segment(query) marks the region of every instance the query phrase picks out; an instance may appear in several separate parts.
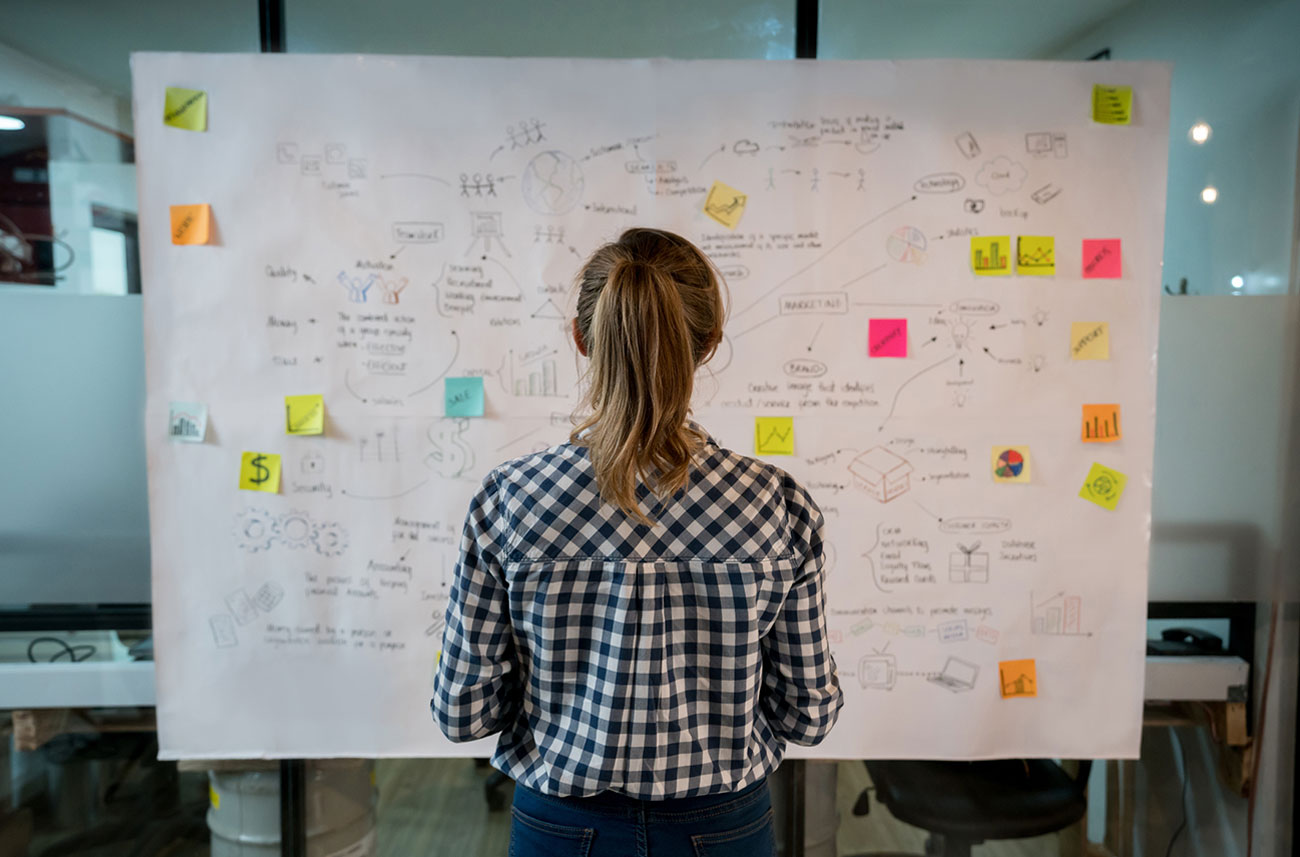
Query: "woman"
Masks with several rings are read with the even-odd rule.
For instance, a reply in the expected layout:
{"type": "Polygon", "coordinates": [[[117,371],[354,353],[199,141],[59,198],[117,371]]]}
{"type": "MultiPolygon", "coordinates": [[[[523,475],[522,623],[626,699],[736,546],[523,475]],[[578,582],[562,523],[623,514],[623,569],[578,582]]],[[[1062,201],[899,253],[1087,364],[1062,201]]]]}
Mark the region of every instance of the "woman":
{"type": "Polygon", "coordinates": [[[665,231],[636,228],[596,251],[582,270],[573,333],[579,353],[590,359],[585,407],[590,411],[565,444],[503,464],[488,475],[469,507],[431,707],[442,731],[455,742],[501,733],[491,764],[516,780],[510,855],[625,857],[632,855],[774,855],[767,776],[779,763],[787,742],[815,745],[829,732],[843,703],[823,621],[823,519],[814,501],[787,473],[721,447],[687,416],[696,369],[712,356],[722,336],[724,308],[718,277],[708,259],[689,241],[665,231]]]}

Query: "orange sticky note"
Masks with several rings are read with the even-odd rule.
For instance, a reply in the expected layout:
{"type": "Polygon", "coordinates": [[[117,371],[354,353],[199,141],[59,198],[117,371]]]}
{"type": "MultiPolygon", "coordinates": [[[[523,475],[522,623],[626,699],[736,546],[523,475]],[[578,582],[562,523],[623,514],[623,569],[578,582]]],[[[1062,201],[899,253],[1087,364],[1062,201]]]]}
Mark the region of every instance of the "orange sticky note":
{"type": "Polygon", "coordinates": [[[173,244],[182,245],[203,245],[210,241],[211,213],[209,204],[170,206],[171,239],[173,244]]]}
{"type": "Polygon", "coordinates": [[[1037,697],[1036,668],[1035,659],[1016,660],[999,662],[999,674],[1001,694],[1002,698],[1037,697]]]}
{"type": "Polygon", "coordinates": [[[1119,404],[1084,404],[1082,412],[1082,427],[1081,438],[1083,442],[1111,442],[1121,439],[1120,408],[1119,404]]]}

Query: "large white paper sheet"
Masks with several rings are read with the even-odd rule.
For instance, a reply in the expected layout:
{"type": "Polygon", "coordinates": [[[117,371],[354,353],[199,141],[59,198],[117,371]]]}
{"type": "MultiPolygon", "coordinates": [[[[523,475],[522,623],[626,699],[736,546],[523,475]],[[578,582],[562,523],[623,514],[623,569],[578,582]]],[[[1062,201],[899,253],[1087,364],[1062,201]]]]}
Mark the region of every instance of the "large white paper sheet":
{"type": "MultiPolygon", "coordinates": [[[[1133,63],[619,61],[147,54],[133,57],[149,394],[147,421],[160,734],[163,757],[486,756],[487,744],[452,746],[435,729],[427,705],[462,518],[476,484],[494,464],[564,440],[582,367],[567,334],[573,274],[589,251],[633,224],[678,230],[711,254],[727,278],[732,308],[719,356],[698,375],[695,415],[724,444],[748,454],[790,443],[784,424],[756,426],[755,417],[792,417],[794,455],[769,457],[808,486],[828,518],[828,622],[847,702],[833,735],[804,756],[855,758],[1136,757],[1139,738],[1169,80],[1165,66],[1133,63]],[[208,130],[189,132],[162,123],[166,86],[207,92],[208,130]],[[1132,87],[1132,124],[1097,124],[1091,114],[1094,84],[1132,87]],[[172,244],[170,206],[210,204],[209,244],[172,244]],[[448,377],[483,378],[484,416],[448,416],[443,396],[448,377]],[[323,395],[323,434],[286,434],[285,396],[323,395]],[[1113,511],[1078,496],[1095,463],[1128,478],[1113,511]],[[202,443],[175,443],[168,435],[172,402],[206,406],[202,443]],[[250,464],[250,487],[267,487],[272,454],[280,456],[279,492],[238,489],[244,452],[267,456],[250,464]],[[1116,405],[1113,411],[1083,422],[1087,404],[1116,405]],[[1118,431],[1120,440],[1086,443],[1084,434],[1118,431]]],[[[1114,475],[1086,481],[1096,497],[1114,499],[1114,475]]]]}

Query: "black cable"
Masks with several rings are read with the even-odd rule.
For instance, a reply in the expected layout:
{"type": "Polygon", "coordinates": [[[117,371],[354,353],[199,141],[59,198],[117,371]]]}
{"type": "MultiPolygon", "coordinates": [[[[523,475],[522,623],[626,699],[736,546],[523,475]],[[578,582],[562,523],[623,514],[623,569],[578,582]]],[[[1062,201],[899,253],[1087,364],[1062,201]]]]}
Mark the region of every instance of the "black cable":
{"type": "Polygon", "coordinates": [[[73,646],[59,638],[47,636],[32,638],[27,648],[28,661],[32,663],[45,662],[54,662],[66,656],[70,662],[80,662],[86,660],[95,654],[97,650],[94,645],[84,644],[73,646]],[[33,651],[37,644],[42,642],[55,644],[62,648],[44,661],[38,661],[33,651]]]}
{"type": "Polygon", "coordinates": [[[1189,772],[1187,768],[1185,749],[1176,727],[1170,727],[1172,733],[1179,750],[1180,762],[1182,769],[1182,784],[1181,799],[1182,819],[1180,824],[1171,836],[1164,857],[1171,857],[1175,843],[1186,828],[1188,823],[1187,798],[1187,792],[1190,781],[1189,772]]]}

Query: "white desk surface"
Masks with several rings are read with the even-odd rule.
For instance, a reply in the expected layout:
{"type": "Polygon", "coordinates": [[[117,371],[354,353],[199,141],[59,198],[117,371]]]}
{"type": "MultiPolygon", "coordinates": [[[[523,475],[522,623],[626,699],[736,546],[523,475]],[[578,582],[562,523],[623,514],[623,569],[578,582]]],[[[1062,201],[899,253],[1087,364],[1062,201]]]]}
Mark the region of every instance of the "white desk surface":
{"type": "MultiPolygon", "coordinates": [[[[121,707],[152,706],[156,704],[153,661],[104,661],[73,663],[0,663],[0,709],[121,707]]],[[[1249,684],[1249,664],[1236,656],[1148,656],[1146,660],[1145,699],[1153,701],[1180,701],[1185,700],[1222,701],[1238,697],[1233,691],[1249,684]]]]}

